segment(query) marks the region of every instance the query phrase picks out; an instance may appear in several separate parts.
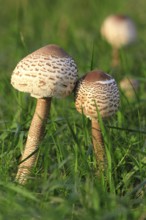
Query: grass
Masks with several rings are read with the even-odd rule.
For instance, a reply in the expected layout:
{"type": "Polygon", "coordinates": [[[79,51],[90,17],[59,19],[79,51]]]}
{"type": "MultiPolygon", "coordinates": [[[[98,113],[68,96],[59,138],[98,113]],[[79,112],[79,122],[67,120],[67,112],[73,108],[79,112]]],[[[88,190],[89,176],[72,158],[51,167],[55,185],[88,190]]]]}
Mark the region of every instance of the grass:
{"type": "Polygon", "coordinates": [[[145,50],[146,42],[146,34],[145,23],[146,19],[145,10],[146,4],[144,0],[135,1],[131,0],[108,1],[104,0],[81,1],[74,0],[66,1],[56,0],[16,1],[1,1],[0,17],[1,23],[0,30],[1,34],[0,47],[0,162],[0,220],[8,219],[29,220],[65,219],[76,220],[82,219],[117,220],[144,220],[146,216],[146,206],[145,183],[146,175],[145,171],[146,159],[146,119],[145,115],[146,109],[146,85],[146,54],[145,50]],[[106,175],[100,179],[96,177],[96,163],[92,148],[90,121],[75,111],[73,95],[62,100],[54,99],[51,108],[51,115],[48,120],[45,136],[39,147],[38,158],[31,177],[25,186],[20,186],[14,182],[20,155],[23,149],[31,119],[34,111],[36,101],[28,95],[17,92],[10,84],[11,74],[18,61],[29,53],[40,47],[52,43],[59,44],[75,59],[78,66],[80,76],[94,68],[99,68],[113,75],[118,83],[125,75],[131,75],[140,80],[140,89],[135,100],[130,101],[121,93],[121,106],[115,117],[103,123],[104,138],[108,160],[106,175]],[[111,68],[111,47],[100,37],[100,26],[104,18],[111,13],[126,13],[135,20],[138,31],[138,40],[132,47],[121,49],[121,66],[117,69],[111,68]]]}

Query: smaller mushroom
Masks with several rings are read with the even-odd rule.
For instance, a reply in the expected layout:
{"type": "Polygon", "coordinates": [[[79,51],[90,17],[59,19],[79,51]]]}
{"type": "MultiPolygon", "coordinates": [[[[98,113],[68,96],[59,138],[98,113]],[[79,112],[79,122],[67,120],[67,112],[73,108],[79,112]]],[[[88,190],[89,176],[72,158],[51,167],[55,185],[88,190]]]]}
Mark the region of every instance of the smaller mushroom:
{"type": "Polygon", "coordinates": [[[106,162],[104,145],[99,120],[99,113],[103,120],[104,119],[109,117],[113,115],[118,109],[119,105],[119,91],[116,83],[113,77],[100,70],[93,70],[85,75],[80,79],[77,82],[75,89],[75,106],[78,112],[82,113],[91,120],[92,132],[92,138],[94,150],[97,161],[98,169],[99,173],[105,169],[106,162]]]}
{"type": "Polygon", "coordinates": [[[137,34],[136,28],[134,22],[128,16],[120,15],[109,15],[104,21],[101,26],[101,34],[113,48],[112,61],[112,65],[115,66],[119,65],[119,49],[122,48],[122,47],[130,44],[136,40],[137,34]]]}
{"type": "Polygon", "coordinates": [[[11,79],[11,83],[14,88],[22,92],[30,93],[33,98],[34,96],[37,100],[36,108],[30,127],[25,147],[18,170],[16,177],[17,181],[22,184],[25,184],[28,177],[31,171],[36,159],[36,151],[38,148],[39,144],[42,139],[44,135],[45,127],[50,110],[51,105],[51,101],[53,97],[62,98],[68,96],[73,90],[78,77],[77,72],[77,67],[72,57],[67,54],[64,50],[57,45],[47,45],[32,53],[21,60],[17,65],[13,72],[11,79]]]}
{"type": "Polygon", "coordinates": [[[137,93],[139,89],[139,82],[138,80],[133,78],[134,77],[127,77],[123,78],[120,82],[120,87],[123,92],[125,95],[129,100],[133,100],[136,96],[137,93]]]}

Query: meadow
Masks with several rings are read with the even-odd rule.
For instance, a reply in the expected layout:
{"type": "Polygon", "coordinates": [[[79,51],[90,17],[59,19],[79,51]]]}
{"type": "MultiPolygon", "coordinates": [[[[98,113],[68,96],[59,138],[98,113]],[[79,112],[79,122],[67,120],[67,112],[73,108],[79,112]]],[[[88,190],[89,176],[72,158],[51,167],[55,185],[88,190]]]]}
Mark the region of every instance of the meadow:
{"type": "Polygon", "coordinates": [[[0,0],[0,120],[0,220],[78,220],[82,219],[86,220],[142,220],[146,219],[146,173],[145,169],[146,165],[146,49],[146,4],[145,0],[120,0],[116,1],[108,0],[61,0],[16,0],[0,0]],[[78,113],[75,108],[73,94],[65,99],[53,99],[51,107],[51,113],[48,119],[45,135],[39,147],[37,160],[30,179],[24,187],[15,182],[15,177],[17,170],[20,156],[26,140],[29,127],[35,107],[36,100],[27,94],[16,91],[10,83],[11,75],[18,62],[28,54],[47,44],[58,44],[74,58],[78,67],[79,77],[93,69],[101,69],[114,77],[118,85],[123,76],[134,76],[140,83],[140,88],[133,100],[128,100],[120,90],[120,108],[116,115],[102,124],[108,164],[105,175],[100,178],[96,175],[96,160],[92,149],[91,128],[90,121],[84,116],[78,113]],[[101,23],[106,16],[115,13],[127,14],[134,20],[138,33],[137,41],[132,45],[120,50],[121,65],[115,69],[111,65],[111,47],[101,36],[100,31],[101,23]]]}

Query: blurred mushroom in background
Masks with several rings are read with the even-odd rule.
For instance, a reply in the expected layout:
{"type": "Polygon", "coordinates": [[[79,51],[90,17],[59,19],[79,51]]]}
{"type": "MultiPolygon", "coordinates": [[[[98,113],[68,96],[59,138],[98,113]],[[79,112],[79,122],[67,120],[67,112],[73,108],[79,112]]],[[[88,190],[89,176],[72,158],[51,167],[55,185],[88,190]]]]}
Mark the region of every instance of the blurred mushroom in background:
{"type": "Polygon", "coordinates": [[[112,66],[118,66],[120,62],[119,55],[119,49],[132,43],[136,40],[137,36],[136,26],[135,25],[131,18],[127,17],[129,16],[121,15],[110,15],[104,20],[101,26],[101,34],[106,41],[112,46],[112,66]]]}
{"type": "Polygon", "coordinates": [[[137,97],[136,96],[136,95],[139,89],[140,85],[139,86],[139,81],[136,79],[132,77],[127,77],[123,78],[120,82],[120,87],[123,92],[128,99],[128,100],[132,100],[137,97]]]}

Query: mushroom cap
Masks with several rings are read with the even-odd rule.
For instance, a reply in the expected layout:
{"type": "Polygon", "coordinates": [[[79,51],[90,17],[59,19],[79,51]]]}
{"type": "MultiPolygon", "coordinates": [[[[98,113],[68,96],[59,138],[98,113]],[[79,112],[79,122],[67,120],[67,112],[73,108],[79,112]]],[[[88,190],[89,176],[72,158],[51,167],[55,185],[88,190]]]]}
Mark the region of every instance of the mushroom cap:
{"type": "Polygon", "coordinates": [[[101,32],[102,36],[106,39],[108,43],[112,45],[113,47],[118,48],[125,46],[135,41],[137,36],[136,28],[134,23],[128,16],[120,15],[110,15],[112,16],[108,16],[104,21],[101,27],[101,32]]]}
{"type": "Polygon", "coordinates": [[[70,94],[74,88],[78,76],[77,71],[77,67],[74,61],[63,49],[56,45],[48,45],[41,48],[32,53],[21,60],[17,65],[12,74],[11,83],[13,87],[20,91],[30,93],[34,97],[38,98],[53,97],[57,97],[59,98],[64,97],[70,94]]]}
{"type": "Polygon", "coordinates": [[[102,118],[105,118],[111,116],[118,110],[119,104],[119,91],[116,83],[114,79],[109,75],[100,70],[94,70],[88,73],[79,80],[78,81],[75,88],[75,104],[77,111],[84,114],[91,119],[99,118],[98,117],[98,110],[102,118]]]}

